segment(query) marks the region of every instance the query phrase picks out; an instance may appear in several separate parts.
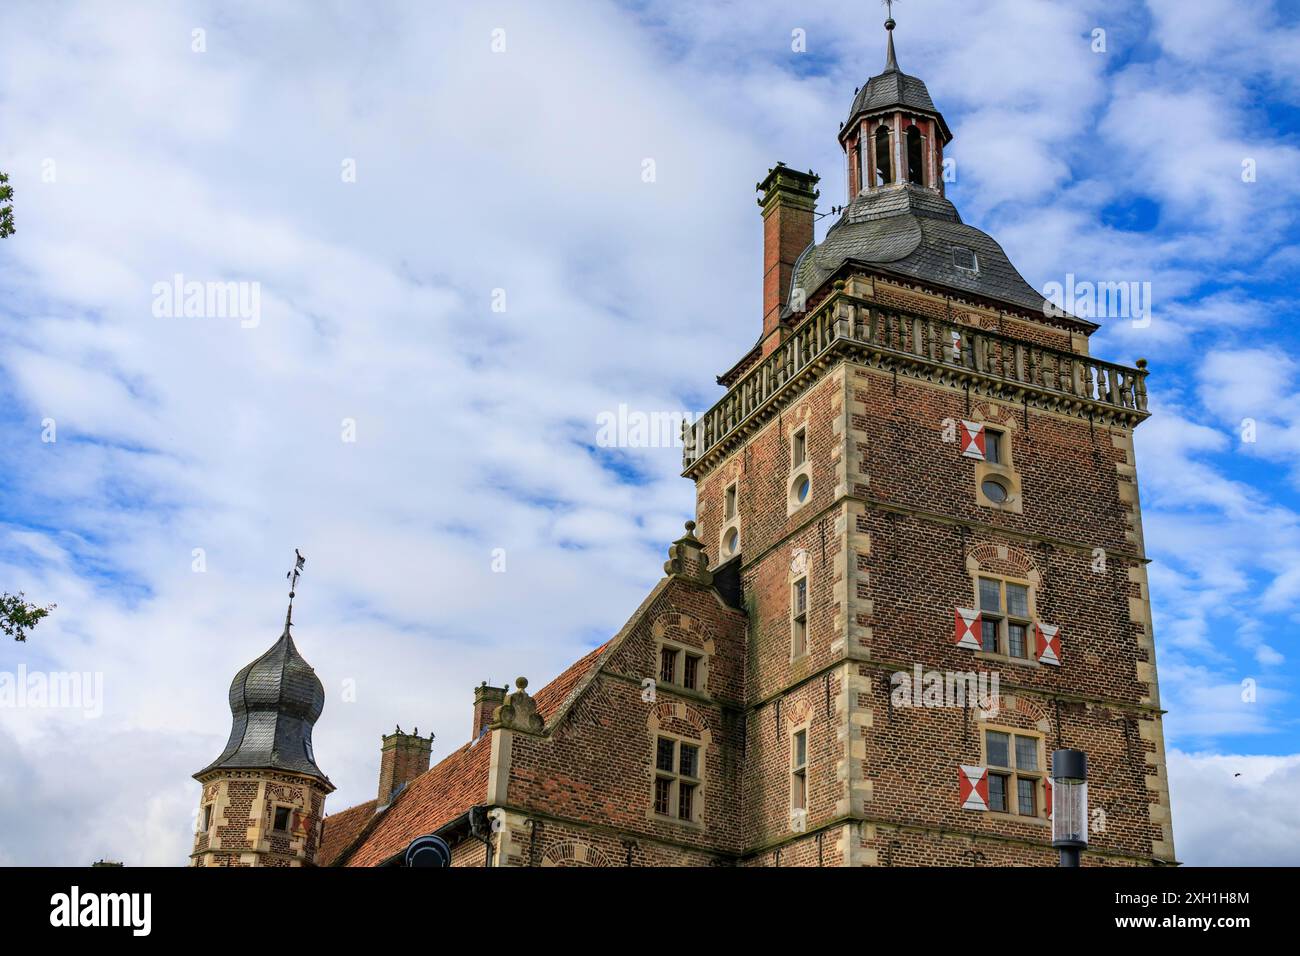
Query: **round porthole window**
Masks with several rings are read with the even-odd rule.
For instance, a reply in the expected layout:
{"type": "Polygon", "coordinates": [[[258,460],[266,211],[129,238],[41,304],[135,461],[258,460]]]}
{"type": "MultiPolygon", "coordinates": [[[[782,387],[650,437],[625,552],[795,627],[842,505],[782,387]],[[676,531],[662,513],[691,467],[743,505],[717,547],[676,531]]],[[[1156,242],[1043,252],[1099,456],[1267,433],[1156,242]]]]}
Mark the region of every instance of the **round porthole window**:
{"type": "Polygon", "coordinates": [[[987,499],[996,504],[1001,504],[1006,502],[1009,496],[1006,486],[997,480],[987,479],[982,482],[981,487],[982,492],[987,499]]]}
{"type": "Polygon", "coordinates": [[[810,491],[810,479],[806,476],[801,476],[796,481],[794,490],[797,501],[804,502],[808,499],[810,491]]]}
{"type": "Polygon", "coordinates": [[[727,554],[732,555],[737,552],[739,544],[739,535],[738,530],[733,528],[725,535],[724,544],[727,554]]]}

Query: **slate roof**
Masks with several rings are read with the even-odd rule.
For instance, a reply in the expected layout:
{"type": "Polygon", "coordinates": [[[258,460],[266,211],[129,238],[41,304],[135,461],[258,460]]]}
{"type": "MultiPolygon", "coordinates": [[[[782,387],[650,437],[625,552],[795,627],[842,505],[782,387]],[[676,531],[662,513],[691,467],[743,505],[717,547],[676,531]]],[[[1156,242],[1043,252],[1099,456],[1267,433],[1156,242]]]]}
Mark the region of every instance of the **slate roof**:
{"type": "Polygon", "coordinates": [[[942,116],[936,108],[925,84],[920,78],[903,73],[898,67],[891,28],[889,33],[886,68],[884,72],[872,77],[858,90],[843,128],[849,130],[858,114],[900,109],[926,113],[935,117],[940,126],[945,142],[952,140],[952,134],[942,116]]]}
{"type": "MultiPolygon", "coordinates": [[[[357,820],[364,815],[374,821],[374,800],[325,818],[321,865],[377,866],[404,850],[416,836],[436,831],[474,807],[486,803],[491,746],[491,734],[484,735],[465,745],[413,780],[401,791],[354,850],[339,857],[357,838],[367,823],[357,820]],[[332,856],[326,856],[326,847],[332,848],[332,856]],[[368,805],[370,813],[359,812],[368,805]]],[[[588,653],[533,695],[539,714],[547,721],[562,711],[611,645],[612,640],[588,653]]]]}
{"type": "Polygon", "coordinates": [[[296,649],[287,620],[284,632],[268,650],[237,673],[229,688],[229,703],[232,714],[232,729],[225,749],[214,762],[193,776],[197,777],[217,769],[275,769],[305,774],[329,783],[328,778],[315,763],[312,745],[312,730],[323,709],[325,696],[323,686],[314,671],[296,649]]]}
{"type": "Polygon", "coordinates": [[[851,119],[861,112],[872,112],[897,108],[908,109],[934,114],[939,114],[922,79],[893,70],[872,77],[858,92],[852,104],[849,115],[851,119]]]}
{"type": "MultiPolygon", "coordinates": [[[[808,298],[847,260],[886,266],[892,271],[940,286],[1040,312],[1045,300],[1019,273],[998,243],[982,231],[963,223],[953,204],[932,190],[905,182],[866,190],[851,202],[820,244],[810,244],[795,262],[792,292],[800,287],[808,298]],[[976,253],[978,269],[973,272],[958,268],[954,260],[954,249],[968,249],[976,253]]],[[[792,312],[787,302],[786,315],[792,312]]]]}

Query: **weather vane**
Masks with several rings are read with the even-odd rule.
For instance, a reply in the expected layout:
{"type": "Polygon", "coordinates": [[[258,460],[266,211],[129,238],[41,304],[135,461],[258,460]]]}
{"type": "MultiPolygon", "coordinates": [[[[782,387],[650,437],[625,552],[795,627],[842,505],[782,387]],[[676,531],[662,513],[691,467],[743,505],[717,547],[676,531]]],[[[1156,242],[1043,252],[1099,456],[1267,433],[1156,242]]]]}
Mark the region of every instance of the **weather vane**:
{"type": "Polygon", "coordinates": [[[295,549],[295,563],[291,571],[286,574],[286,579],[291,580],[291,585],[289,595],[289,603],[286,622],[291,621],[292,604],[295,594],[297,582],[300,574],[304,568],[306,559],[296,547],[295,549]]]}
{"type": "Polygon", "coordinates": [[[887,20],[893,22],[892,9],[892,4],[896,0],[882,0],[882,5],[886,6],[887,10],[887,20]]]}

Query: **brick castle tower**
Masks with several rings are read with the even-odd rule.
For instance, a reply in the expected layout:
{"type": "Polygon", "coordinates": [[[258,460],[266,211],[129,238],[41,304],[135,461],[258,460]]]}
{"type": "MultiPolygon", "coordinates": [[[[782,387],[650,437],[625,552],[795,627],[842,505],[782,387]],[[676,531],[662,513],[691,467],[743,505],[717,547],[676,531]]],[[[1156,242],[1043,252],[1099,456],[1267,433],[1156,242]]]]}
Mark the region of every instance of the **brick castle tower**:
{"type": "Polygon", "coordinates": [[[227,746],[214,762],[193,776],[203,786],[191,866],[314,866],[318,861],[325,797],[335,788],[313,759],[312,730],[324,707],[324,688],[311,667],[299,653],[291,636],[292,591],[283,633],[268,650],[237,673],[228,690],[233,722],[227,746]]]}
{"type": "Polygon", "coordinates": [[[821,244],[813,241],[817,177],[778,164],[758,186],[766,236],[761,338],[720,381],[728,393],[686,432],[685,476],[696,481],[699,537],[724,562],[739,560],[749,626],[744,796],[752,843],[780,847],[753,862],[807,862],[833,844],[844,864],[1051,863],[1049,755],[1057,746],[1086,750],[1093,780],[1092,844],[1116,861],[1163,863],[1175,860],[1132,432],[1146,416],[1145,361],[1127,369],[1089,357],[1088,337],[1098,326],[1048,308],[989,236],[963,223],[944,193],[944,147],[953,137],[922,81],[899,71],[889,19],[886,68],[858,91],[838,136],[845,153],[849,201],[821,244]]]}

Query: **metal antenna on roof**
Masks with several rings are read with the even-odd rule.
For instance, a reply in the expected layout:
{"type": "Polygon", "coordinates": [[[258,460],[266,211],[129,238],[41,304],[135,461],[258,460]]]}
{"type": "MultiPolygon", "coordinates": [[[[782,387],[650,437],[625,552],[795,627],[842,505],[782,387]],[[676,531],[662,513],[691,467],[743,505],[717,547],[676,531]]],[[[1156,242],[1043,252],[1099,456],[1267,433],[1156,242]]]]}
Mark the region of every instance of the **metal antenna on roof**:
{"type": "Polygon", "coordinates": [[[295,549],[295,563],[291,571],[286,574],[286,579],[291,580],[288,608],[286,616],[286,632],[291,624],[292,605],[295,595],[297,582],[300,574],[304,568],[306,559],[296,547],[295,549]]]}

